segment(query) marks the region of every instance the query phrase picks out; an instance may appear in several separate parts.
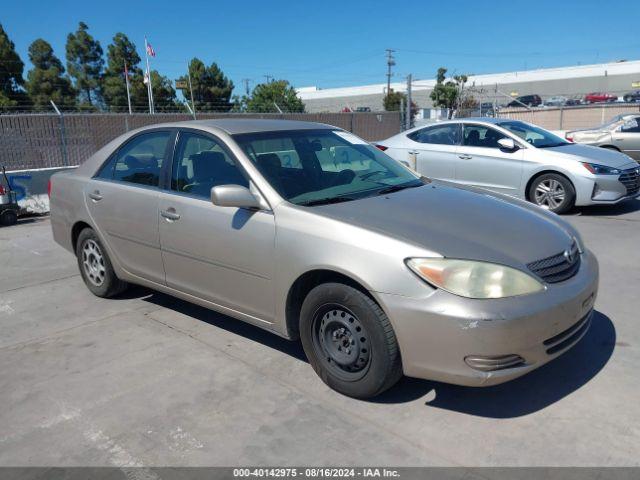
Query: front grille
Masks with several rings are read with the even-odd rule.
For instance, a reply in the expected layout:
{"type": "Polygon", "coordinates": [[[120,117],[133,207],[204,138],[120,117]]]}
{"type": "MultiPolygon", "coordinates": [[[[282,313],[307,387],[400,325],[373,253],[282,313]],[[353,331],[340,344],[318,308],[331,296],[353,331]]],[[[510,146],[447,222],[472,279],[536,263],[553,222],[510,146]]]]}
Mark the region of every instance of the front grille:
{"type": "Polygon", "coordinates": [[[636,194],[640,192],[640,168],[631,168],[633,169],[624,170],[618,179],[625,187],[627,191],[627,195],[631,195],[636,194]]]}
{"type": "Polygon", "coordinates": [[[578,271],[580,267],[580,255],[575,240],[567,251],[527,264],[527,268],[547,283],[558,283],[573,277],[578,271]]]}
{"type": "Polygon", "coordinates": [[[547,354],[551,355],[561,351],[567,348],[577,341],[586,331],[590,325],[592,310],[591,310],[576,323],[562,332],[544,341],[543,343],[546,349],[547,354]]]}

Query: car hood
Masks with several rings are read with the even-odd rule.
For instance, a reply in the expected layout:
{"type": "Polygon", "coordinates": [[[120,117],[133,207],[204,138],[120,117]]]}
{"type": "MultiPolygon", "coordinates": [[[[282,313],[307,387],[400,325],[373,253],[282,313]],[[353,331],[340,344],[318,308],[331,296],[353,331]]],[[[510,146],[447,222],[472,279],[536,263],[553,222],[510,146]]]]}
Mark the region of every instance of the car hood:
{"type": "Polygon", "coordinates": [[[421,187],[406,189],[395,193],[335,204],[312,207],[315,213],[406,241],[447,257],[488,261],[523,268],[528,263],[561,253],[570,246],[574,233],[562,225],[563,221],[557,216],[532,205],[523,205],[521,201],[479,190],[454,186],[450,183],[434,181],[421,187]]]}
{"type": "Polygon", "coordinates": [[[615,168],[620,168],[635,163],[632,159],[623,153],[613,150],[593,146],[576,144],[568,144],[559,147],[555,147],[540,149],[542,151],[547,152],[559,157],[564,157],[568,159],[599,164],[615,168]]]}

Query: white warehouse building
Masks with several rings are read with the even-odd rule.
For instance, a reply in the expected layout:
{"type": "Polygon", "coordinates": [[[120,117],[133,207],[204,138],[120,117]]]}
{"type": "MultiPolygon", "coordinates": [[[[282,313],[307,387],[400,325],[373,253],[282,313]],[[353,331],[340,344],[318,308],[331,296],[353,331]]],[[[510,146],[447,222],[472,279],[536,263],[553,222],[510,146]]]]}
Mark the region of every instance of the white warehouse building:
{"type": "MultiPolygon", "coordinates": [[[[560,95],[570,98],[579,98],[590,92],[609,92],[620,96],[629,91],[640,88],[640,60],[611,63],[542,69],[504,73],[469,76],[467,87],[473,90],[476,99],[483,102],[508,103],[510,97],[533,94],[539,94],[543,99],[553,96],[560,95]]],[[[383,100],[386,90],[386,83],[371,85],[323,89],[316,87],[305,87],[296,89],[305,105],[307,112],[338,112],[346,107],[355,110],[359,108],[369,108],[373,111],[383,111],[383,100]]],[[[433,106],[429,96],[435,84],[435,79],[428,80],[413,80],[412,85],[412,98],[419,108],[429,108],[433,106]]],[[[395,91],[406,92],[407,84],[402,82],[393,82],[390,88],[395,91]]]]}

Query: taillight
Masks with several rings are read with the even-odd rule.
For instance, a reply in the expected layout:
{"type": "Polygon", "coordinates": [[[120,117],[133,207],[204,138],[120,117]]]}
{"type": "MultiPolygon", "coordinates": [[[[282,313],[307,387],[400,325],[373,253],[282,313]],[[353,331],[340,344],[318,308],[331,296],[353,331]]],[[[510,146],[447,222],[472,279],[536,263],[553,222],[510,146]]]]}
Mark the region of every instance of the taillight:
{"type": "Polygon", "coordinates": [[[47,189],[47,193],[49,198],[51,197],[51,193],[52,183],[51,179],[48,180],[47,189]]]}
{"type": "Polygon", "coordinates": [[[0,185],[0,195],[4,195],[8,192],[7,191],[3,185],[0,185]]]}
{"type": "Polygon", "coordinates": [[[380,144],[376,144],[375,147],[382,151],[385,151],[389,148],[385,146],[380,144]]]}
{"type": "Polygon", "coordinates": [[[572,136],[567,135],[566,134],[565,139],[568,141],[573,143],[574,141],[572,136]]]}

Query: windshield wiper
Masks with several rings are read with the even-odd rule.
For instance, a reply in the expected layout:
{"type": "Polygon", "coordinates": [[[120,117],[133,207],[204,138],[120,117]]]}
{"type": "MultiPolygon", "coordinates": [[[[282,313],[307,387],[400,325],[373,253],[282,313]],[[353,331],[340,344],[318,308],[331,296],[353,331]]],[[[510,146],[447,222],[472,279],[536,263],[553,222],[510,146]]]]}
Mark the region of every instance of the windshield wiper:
{"type": "Polygon", "coordinates": [[[328,197],[319,199],[311,200],[304,202],[298,203],[298,205],[305,206],[310,206],[330,204],[340,203],[349,201],[356,200],[356,198],[345,196],[337,196],[335,197],[328,197]]]}
{"type": "Polygon", "coordinates": [[[377,192],[380,196],[381,195],[392,193],[406,189],[411,188],[416,188],[425,184],[422,182],[415,183],[407,183],[390,186],[382,189],[377,192]]]}

